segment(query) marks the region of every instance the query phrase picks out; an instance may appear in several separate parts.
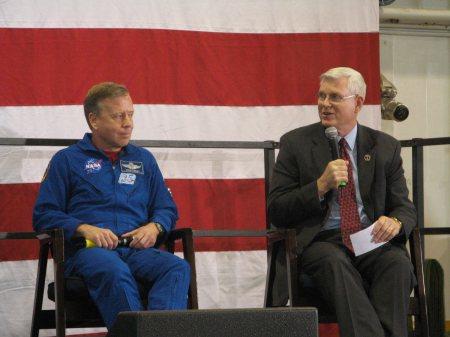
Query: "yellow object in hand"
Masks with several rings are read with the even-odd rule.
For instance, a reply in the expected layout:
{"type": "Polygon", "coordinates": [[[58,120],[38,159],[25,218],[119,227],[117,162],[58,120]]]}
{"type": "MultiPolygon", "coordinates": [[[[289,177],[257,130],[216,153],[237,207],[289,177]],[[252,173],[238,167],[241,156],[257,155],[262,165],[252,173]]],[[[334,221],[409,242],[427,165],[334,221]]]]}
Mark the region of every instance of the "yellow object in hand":
{"type": "Polygon", "coordinates": [[[88,239],[84,240],[86,241],[86,248],[90,248],[97,247],[97,246],[94,241],[88,239]]]}

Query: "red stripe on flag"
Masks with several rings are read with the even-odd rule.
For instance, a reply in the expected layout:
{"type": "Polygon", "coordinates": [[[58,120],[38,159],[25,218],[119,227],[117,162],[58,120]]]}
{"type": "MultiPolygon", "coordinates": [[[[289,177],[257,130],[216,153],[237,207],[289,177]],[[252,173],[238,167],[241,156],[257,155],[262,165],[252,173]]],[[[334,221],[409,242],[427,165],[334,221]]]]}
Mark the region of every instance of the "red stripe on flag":
{"type": "Polygon", "coordinates": [[[114,81],[128,85],[135,103],[150,104],[174,104],[236,106],[281,105],[297,105],[314,104],[320,74],[331,67],[348,66],[358,69],[366,79],[368,86],[367,104],[379,104],[379,33],[254,34],[220,33],[147,29],[11,29],[0,29],[0,106],[56,105],[80,104],[90,86],[101,81],[114,81]]]}
{"type": "MultiPolygon", "coordinates": [[[[173,194],[179,210],[180,218],[177,227],[190,227],[194,229],[217,229],[264,230],[265,224],[264,181],[260,179],[224,180],[215,179],[207,180],[172,179],[166,181],[173,194]]],[[[39,187],[37,184],[0,184],[0,216],[1,222],[0,231],[32,231],[32,211],[39,187]]],[[[195,242],[196,251],[227,251],[265,249],[265,238],[197,238],[195,242]]],[[[0,241],[0,261],[32,259],[37,257],[37,243],[32,241],[0,241]]]]}
{"type": "MultiPolygon", "coordinates": [[[[0,231],[5,232],[11,232],[32,231],[31,221],[34,202],[39,188],[39,184],[0,184],[0,231]]],[[[37,240],[0,240],[0,261],[7,261],[29,259],[33,259],[37,258],[39,245],[37,240]]]]}
{"type": "MultiPolygon", "coordinates": [[[[265,204],[264,179],[211,179],[199,180],[171,179],[166,182],[173,194],[176,203],[179,209],[180,218],[177,227],[190,227],[205,230],[213,229],[242,230],[262,230],[266,228],[265,217],[265,204]]],[[[262,250],[266,248],[265,238],[196,238],[195,243],[196,251],[262,250]]]]}

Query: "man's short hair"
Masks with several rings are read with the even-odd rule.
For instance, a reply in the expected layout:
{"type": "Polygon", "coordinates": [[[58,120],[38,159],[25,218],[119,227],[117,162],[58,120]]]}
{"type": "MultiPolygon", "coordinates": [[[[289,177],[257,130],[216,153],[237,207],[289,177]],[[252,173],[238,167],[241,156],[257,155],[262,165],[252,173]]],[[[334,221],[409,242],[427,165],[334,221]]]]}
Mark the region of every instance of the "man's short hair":
{"type": "Polygon", "coordinates": [[[366,84],[362,75],[357,71],[351,68],[347,67],[336,67],[338,68],[333,68],[320,75],[320,82],[328,80],[337,80],[343,77],[348,78],[348,88],[351,94],[361,96],[359,97],[365,98],[366,92],[366,84]]]}
{"type": "Polygon", "coordinates": [[[104,82],[95,85],[89,89],[84,101],[84,111],[85,117],[90,128],[92,129],[89,120],[89,113],[93,113],[98,115],[101,110],[101,101],[108,98],[113,98],[128,95],[129,93],[128,89],[123,85],[112,82],[104,82]]]}

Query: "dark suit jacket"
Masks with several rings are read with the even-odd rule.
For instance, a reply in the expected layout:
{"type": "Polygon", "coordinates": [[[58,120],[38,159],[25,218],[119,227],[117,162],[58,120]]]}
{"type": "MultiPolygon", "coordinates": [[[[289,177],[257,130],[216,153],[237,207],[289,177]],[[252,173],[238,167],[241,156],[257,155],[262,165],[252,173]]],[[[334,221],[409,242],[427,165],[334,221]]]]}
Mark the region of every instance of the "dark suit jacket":
{"type": "MultiPolygon", "coordinates": [[[[323,224],[328,211],[328,205],[327,201],[331,194],[327,193],[325,203],[319,200],[316,180],[321,176],[328,162],[332,160],[330,146],[320,122],[290,131],[280,138],[280,151],[275,165],[270,188],[268,204],[269,219],[274,227],[295,228],[297,233],[297,239],[298,255],[309,244],[320,230],[323,224]]],[[[373,223],[382,215],[397,217],[403,224],[403,229],[393,240],[401,244],[406,242],[416,222],[416,214],[414,206],[408,198],[408,193],[400,153],[400,143],[392,137],[384,133],[358,124],[356,144],[357,148],[357,157],[358,177],[361,196],[366,214],[373,223]]],[[[286,265],[284,252],[278,251],[276,256],[277,260],[273,298],[274,305],[284,305],[287,300],[286,265]]]]}

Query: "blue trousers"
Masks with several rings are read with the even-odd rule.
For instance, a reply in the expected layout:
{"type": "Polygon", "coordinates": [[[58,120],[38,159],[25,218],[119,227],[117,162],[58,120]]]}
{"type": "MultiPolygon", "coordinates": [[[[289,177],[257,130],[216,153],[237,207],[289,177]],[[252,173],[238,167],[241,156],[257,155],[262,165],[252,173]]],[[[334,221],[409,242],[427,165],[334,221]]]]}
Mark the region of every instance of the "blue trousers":
{"type": "Polygon", "coordinates": [[[187,309],[187,295],[190,279],[190,267],[186,261],[170,253],[153,248],[139,250],[127,247],[120,247],[115,250],[109,250],[101,248],[95,248],[81,249],[65,262],[65,275],[83,277],[91,297],[98,308],[108,329],[112,327],[118,313],[122,311],[139,311],[143,310],[136,281],[137,280],[152,284],[151,289],[148,294],[148,310],[187,309]]]}

